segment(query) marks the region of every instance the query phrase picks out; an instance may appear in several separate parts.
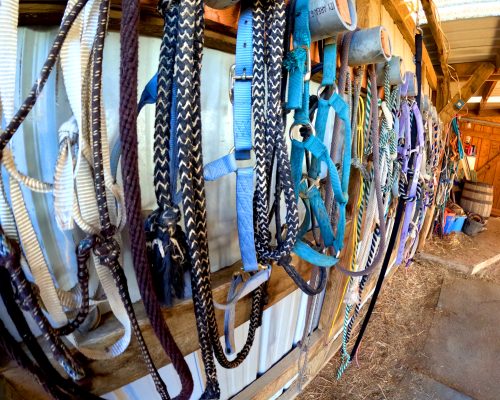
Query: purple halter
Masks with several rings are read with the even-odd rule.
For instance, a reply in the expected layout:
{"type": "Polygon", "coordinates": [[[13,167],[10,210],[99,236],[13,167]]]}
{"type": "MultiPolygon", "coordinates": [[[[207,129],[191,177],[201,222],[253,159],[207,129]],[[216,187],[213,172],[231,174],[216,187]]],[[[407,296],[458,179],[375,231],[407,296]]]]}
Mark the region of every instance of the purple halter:
{"type": "MultiPolygon", "coordinates": [[[[405,101],[402,105],[402,110],[400,118],[400,137],[404,137],[405,141],[404,146],[400,146],[399,153],[403,160],[402,173],[408,176],[408,172],[412,172],[411,179],[408,183],[407,195],[404,218],[396,262],[399,265],[404,258],[405,247],[408,237],[410,225],[415,207],[415,202],[423,154],[423,150],[425,143],[423,122],[419,108],[415,101],[405,101]],[[411,118],[412,114],[414,123],[416,124],[417,138],[414,148],[411,148],[411,118]],[[411,155],[414,154],[412,167],[410,170],[411,155]]],[[[406,84],[401,90],[404,97],[407,93],[408,87],[406,84]]],[[[409,78],[412,79],[412,72],[407,72],[407,77],[406,82],[409,82],[409,78]]]]}

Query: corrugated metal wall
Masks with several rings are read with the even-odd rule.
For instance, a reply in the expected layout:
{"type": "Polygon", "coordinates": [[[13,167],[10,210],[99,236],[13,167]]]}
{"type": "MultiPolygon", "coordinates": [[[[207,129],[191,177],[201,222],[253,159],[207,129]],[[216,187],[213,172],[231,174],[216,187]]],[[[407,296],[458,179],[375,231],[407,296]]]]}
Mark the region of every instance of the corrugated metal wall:
{"type": "MultiPolygon", "coordinates": [[[[256,379],[260,374],[264,373],[292,349],[302,335],[307,298],[301,291],[297,290],[265,311],[263,316],[262,325],[258,330],[255,339],[254,345],[247,359],[237,368],[228,370],[218,366],[217,370],[221,391],[221,400],[227,399],[236,394],[256,379]]],[[[160,398],[156,391],[151,377],[146,376],[119,389],[106,395],[105,398],[111,400],[145,400],[156,400],[160,398]]],[[[185,357],[195,380],[195,388],[191,399],[198,399],[203,389],[203,365],[198,351],[185,357]]],[[[161,375],[168,384],[169,392],[174,395],[180,391],[180,383],[172,366],[168,365],[160,370],[161,375]]],[[[245,342],[249,324],[248,322],[235,329],[235,340],[237,348],[241,348],[245,342]]]]}
{"type": "MultiPolygon", "coordinates": [[[[232,370],[217,368],[223,400],[234,395],[257,378],[290,351],[302,336],[307,297],[297,290],[264,312],[262,324],[255,337],[255,343],[248,357],[242,365],[232,370]]],[[[59,69],[49,80],[31,115],[14,138],[12,146],[18,167],[23,172],[52,183],[55,162],[58,150],[58,127],[72,115],[59,69]]],[[[206,48],[202,73],[202,108],[204,161],[208,162],[227,153],[233,145],[232,110],[228,97],[228,70],[234,62],[234,55],[206,48]]],[[[207,183],[207,194],[210,255],[213,272],[240,259],[237,237],[235,202],[235,180],[229,177],[216,182],[207,183]]],[[[33,194],[25,189],[24,194],[33,220],[57,281],[63,288],[68,289],[75,285],[74,241],[72,235],[60,233],[53,218],[52,195],[33,194]]],[[[56,29],[20,28],[18,52],[17,103],[21,102],[36,78],[56,33],[56,29]]],[[[118,138],[119,72],[119,35],[113,32],[108,34],[105,47],[103,88],[108,137],[112,147],[118,138]]],[[[139,116],[138,125],[142,198],[144,211],[156,208],[153,187],[153,154],[154,106],[147,106],[139,116]]],[[[140,37],[139,87],[142,88],[157,70],[160,39],[140,37]]],[[[109,399],[158,399],[151,377],[147,376],[105,396],[109,399]]],[[[196,352],[185,356],[195,379],[195,388],[192,398],[198,399],[203,390],[203,367],[200,355],[196,352]]],[[[122,250],[133,302],[140,299],[130,260],[130,254],[125,243],[122,250]]],[[[180,383],[171,364],[159,370],[167,382],[171,395],[180,391],[180,383]]],[[[236,347],[241,347],[245,341],[249,322],[235,329],[236,347]]],[[[11,326],[1,303],[0,316],[11,326]]],[[[313,83],[312,92],[318,88],[313,83]]]]}

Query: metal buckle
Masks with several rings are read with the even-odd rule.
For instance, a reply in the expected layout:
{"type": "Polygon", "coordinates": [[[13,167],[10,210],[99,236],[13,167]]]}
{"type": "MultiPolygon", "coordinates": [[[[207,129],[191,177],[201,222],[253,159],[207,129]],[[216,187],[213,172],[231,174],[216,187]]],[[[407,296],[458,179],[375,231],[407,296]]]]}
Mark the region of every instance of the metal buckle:
{"type": "Polygon", "coordinates": [[[229,82],[230,80],[229,96],[231,103],[233,103],[234,95],[234,87],[235,81],[246,81],[251,80],[253,79],[253,75],[248,75],[246,74],[246,70],[244,68],[243,75],[236,75],[236,64],[234,64],[230,67],[229,72],[229,82]]]}
{"type": "Polygon", "coordinates": [[[332,85],[320,85],[318,88],[317,93],[317,97],[328,101],[334,94],[338,94],[339,93],[337,84],[333,83],[332,85]]]}
{"type": "Polygon", "coordinates": [[[314,126],[310,123],[312,122],[307,122],[307,124],[294,124],[290,127],[289,136],[291,140],[296,140],[302,142],[304,138],[301,134],[300,132],[302,127],[306,127],[309,130],[310,134],[315,135],[315,131],[314,126]]]}
{"type": "MultiPolygon", "coordinates": [[[[253,146],[250,150],[250,154],[252,155],[253,152],[253,158],[251,155],[248,159],[235,159],[236,164],[238,168],[251,167],[252,165],[255,170],[256,166],[256,161],[255,150],[253,146]],[[249,165],[245,165],[245,162],[251,164],[249,165]]],[[[235,148],[236,147],[232,146],[228,154],[230,154],[235,153],[235,148]]]]}
{"type": "MultiPolygon", "coordinates": [[[[250,272],[244,270],[244,266],[241,266],[240,269],[242,272],[235,273],[235,275],[237,274],[241,275],[244,279],[245,281],[247,276],[251,277],[250,272]],[[245,274],[247,275],[242,275],[245,274]]],[[[263,264],[259,262],[257,265],[258,267],[258,271],[267,270],[271,268],[271,265],[269,264],[263,264]]]]}

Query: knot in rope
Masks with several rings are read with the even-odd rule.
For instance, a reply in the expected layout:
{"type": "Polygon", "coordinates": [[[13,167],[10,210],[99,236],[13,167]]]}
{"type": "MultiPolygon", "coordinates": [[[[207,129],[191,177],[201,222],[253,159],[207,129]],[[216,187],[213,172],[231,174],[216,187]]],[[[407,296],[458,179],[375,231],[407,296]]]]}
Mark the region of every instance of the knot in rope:
{"type": "Polygon", "coordinates": [[[95,255],[99,258],[99,262],[103,265],[109,268],[116,266],[119,260],[120,251],[120,247],[118,243],[114,238],[110,237],[105,239],[98,236],[97,240],[96,245],[93,250],[95,255]]]}
{"type": "Polygon", "coordinates": [[[158,2],[157,9],[160,15],[164,18],[166,18],[168,10],[169,10],[171,6],[173,1],[171,0],[161,0],[158,2]]]}
{"type": "Polygon", "coordinates": [[[307,51],[303,48],[299,47],[288,53],[283,62],[283,65],[288,71],[293,72],[297,69],[301,68],[305,64],[307,55],[307,51]]]}
{"type": "Polygon", "coordinates": [[[162,210],[158,216],[157,222],[159,226],[168,230],[171,235],[174,235],[177,225],[180,220],[180,211],[177,205],[174,205],[164,210],[162,210]]]}

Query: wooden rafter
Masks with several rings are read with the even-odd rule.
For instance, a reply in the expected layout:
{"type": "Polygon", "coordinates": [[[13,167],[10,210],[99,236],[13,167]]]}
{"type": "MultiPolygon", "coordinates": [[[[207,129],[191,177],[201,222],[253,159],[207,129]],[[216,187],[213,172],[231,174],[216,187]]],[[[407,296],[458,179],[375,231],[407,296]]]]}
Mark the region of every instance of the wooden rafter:
{"type": "Polygon", "coordinates": [[[444,124],[449,123],[454,116],[464,107],[467,102],[479,89],[496,68],[493,64],[484,62],[480,64],[476,71],[469,79],[463,87],[454,95],[452,99],[440,112],[440,117],[444,124]]]}
{"type": "MultiPolygon", "coordinates": [[[[451,64],[450,66],[453,72],[452,71],[453,76],[457,76],[459,80],[467,80],[477,69],[482,62],[469,62],[467,63],[463,63],[451,64]]],[[[498,70],[487,78],[487,81],[500,81],[500,73],[498,70]]]]}
{"type": "MultiPolygon", "coordinates": [[[[406,4],[401,0],[382,0],[382,4],[385,8],[397,26],[406,42],[408,43],[413,53],[415,53],[415,38],[416,26],[411,16],[410,12],[406,4]]],[[[426,75],[430,86],[433,90],[437,90],[438,86],[437,76],[428,52],[426,47],[423,44],[422,59],[426,69],[426,75]]]]}
{"type": "MultiPolygon", "coordinates": [[[[205,47],[212,48],[227,52],[234,53],[236,46],[236,29],[239,12],[239,5],[225,10],[215,10],[205,7],[206,24],[205,37],[205,47]]],[[[40,25],[44,26],[59,25],[67,2],[63,0],[55,0],[48,2],[45,0],[33,1],[21,0],[19,10],[19,26],[25,26],[40,25]]],[[[145,1],[141,3],[141,11],[139,27],[139,33],[146,36],[159,37],[163,36],[163,20],[157,12],[156,5],[153,1],[145,1]]],[[[117,31],[120,27],[121,13],[121,1],[117,0],[112,0],[111,3],[109,23],[109,29],[117,31]]]]}
{"type": "Polygon", "coordinates": [[[481,113],[485,108],[487,104],[488,100],[492,93],[494,89],[497,82],[492,81],[488,81],[484,83],[482,92],[481,99],[479,106],[479,113],[481,113]]]}
{"type": "Polygon", "coordinates": [[[444,79],[442,87],[440,88],[443,92],[443,97],[446,103],[449,97],[450,85],[450,76],[448,68],[448,50],[446,46],[444,36],[438,20],[436,8],[433,0],[420,0],[424,10],[427,20],[427,24],[429,27],[438,51],[438,56],[444,79]]]}
{"type": "Polygon", "coordinates": [[[479,113],[479,109],[469,110],[468,113],[464,113],[461,115],[466,116],[471,116],[485,118],[500,118],[500,110],[498,109],[487,109],[480,112],[479,113]]]}

